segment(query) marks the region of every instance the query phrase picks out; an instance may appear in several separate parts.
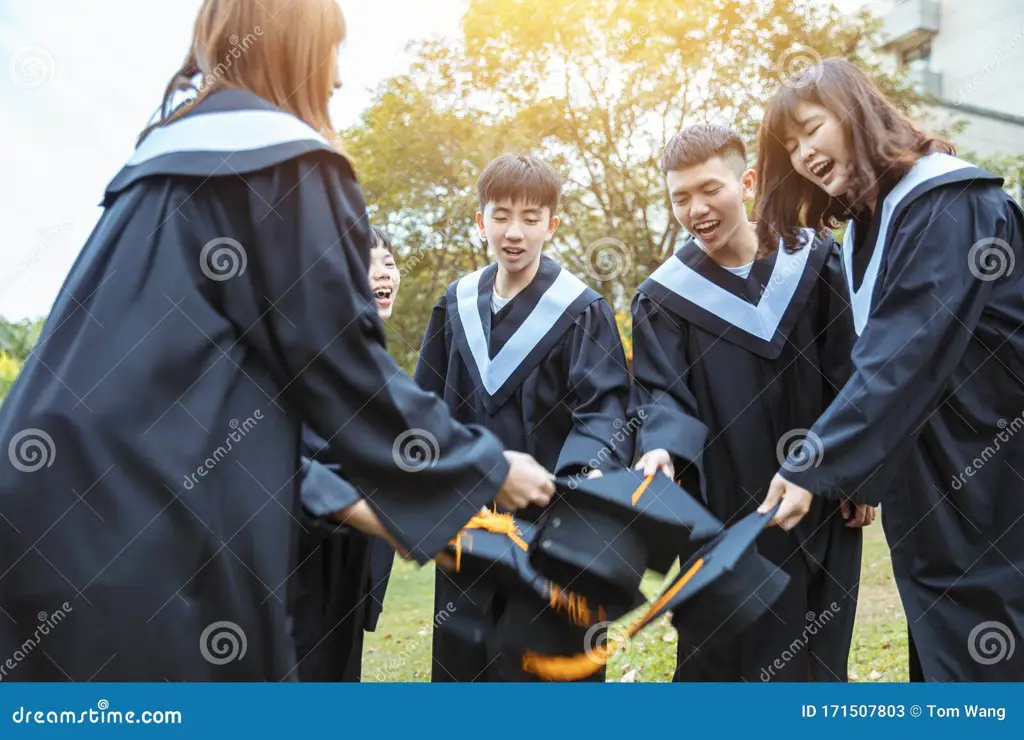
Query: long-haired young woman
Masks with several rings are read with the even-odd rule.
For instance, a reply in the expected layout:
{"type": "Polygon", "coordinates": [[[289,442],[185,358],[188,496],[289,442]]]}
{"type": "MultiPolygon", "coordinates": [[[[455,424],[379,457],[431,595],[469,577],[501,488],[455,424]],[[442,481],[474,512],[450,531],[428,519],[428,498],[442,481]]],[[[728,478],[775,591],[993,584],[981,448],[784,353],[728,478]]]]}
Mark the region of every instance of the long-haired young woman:
{"type": "Polygon", "coordinates": [[[770,103],[758,138],[759,232],[761,246],[772,249],[781,234],[790,246],[799,226],[827,229],[848,224],[842,249],[857,340],[852,356],[853,376],[811,430],[813,464],[786,465],[773,481],[763,510],[782,500],[777,520],[788,528],[806,512],[815,496],[883,504],[883,522],[911,636],[911,677],[920,680],[1024,680],[1024,470],[1024,360],[1024,214],[1003,190],[1001,178],[959,158],[947,141],[922,131],[881,94],[866,75],[847,60],[833,58],[784,85],[770,103]]]}
{"type": "Polygon", "coordinates": [[[456,531],[496,495],[517,507],[549,498],[554,484],[533,459],[504,452],[493,435],[455,424],[440,399],[420,390],[389,357],[367,278],[372,243],[365,205],[351,165],[333,141],[327,103],[338,82],[336,55],[345,35],[343,15],[334,0],[204,0],[187,60],[168,86],[160,119],[145,131],[129,161],[105,189],[102,217],[66,280],[34,352],[0,411],[0,439],[12,462],[0,469],[0,654],[11,655],[35,635],[44,615],[64,614],[46,635],[46,647],[26,655],[6,677],[16,680],[283,680],[296,678],[288,585],[296,564],[299,497],[300,428],[305,424],[320,436],[367,499],[314,502],[317,515],[350,517],[354,525],[387,538],[422,563],[443,550],[456,531]],[[194,101],[174,109],[177,93],[193,88],[194,101]]]}

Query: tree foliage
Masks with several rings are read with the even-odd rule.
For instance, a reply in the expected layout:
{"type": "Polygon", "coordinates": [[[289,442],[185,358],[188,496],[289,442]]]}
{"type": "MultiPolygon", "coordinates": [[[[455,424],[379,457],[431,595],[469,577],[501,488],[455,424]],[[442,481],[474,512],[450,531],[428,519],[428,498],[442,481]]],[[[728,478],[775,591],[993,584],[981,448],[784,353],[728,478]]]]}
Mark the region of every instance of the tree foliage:
{"type": "Polygon", "coordinates": [[[763,106],[782,78],[819,59],[837,55],[850,58],[872,74],[887,93],[907,109],[919,99],[898,80],[883,76],[871,55],[878,43],[878,24],[868,13],[844,18],[834,7],[798,0],[471,0],[459,36],[417,43],[412,69],[384,82],[358,124],[344,133],[375,221],[389,227],[399,247],[403,284],[389,332],[392,350],[408,369],[413,365],[430,308],[452,280],[492,260],[476,233],[476,179],[489,160],[507,151],[525,151],[544,157],[565,179],[560,226],[548,252],[606,296],[619,311],[627,307],[636,285],[679,246],[681,229],[672,218],[658,159],[667,139],[686,124],[711,121],[732,125],[752,144],[763,106]]]}

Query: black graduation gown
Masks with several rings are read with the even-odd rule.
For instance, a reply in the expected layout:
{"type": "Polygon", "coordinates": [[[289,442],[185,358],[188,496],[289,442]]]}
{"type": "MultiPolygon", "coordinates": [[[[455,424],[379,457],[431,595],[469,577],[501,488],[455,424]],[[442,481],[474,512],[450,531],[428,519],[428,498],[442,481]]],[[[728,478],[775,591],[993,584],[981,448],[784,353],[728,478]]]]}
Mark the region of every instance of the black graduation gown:
{"type": "MultiPolygon", "coordinates": [[[[304,681],[338,681],[357,682],[361,680],[364,631],[374,631],[382,609],[395,553],[386,542],[339,523],[312,516],[304,511],[303,521],[306,526],[300,533],[294,615],[294,627],[300,679],[304,681]]],[[[329,498],[346,496],[354,500],[365,497],[341,476],[339,465],[319,464],[319,459],[330,453],[323,440],[306,428],[303,435],[304,451],[309,458],[302,477],[304,501],[308,499],[309,487],[333,490],[314,492],[329,498]],[[338,493],[335,488],[349,488],[347,493],[338,493]]]]}
{"type": "MultiPolygon", "coordinates": [[[[576,475],[593,468],[610,470],[630,465],[633,454],[633,429],[626,415],[630,380],[613,312],[601,296],[546,255],[542,257],[538,272],[531,284],[493,316],[490,304],[498,266],[494,263],[453,283],[434,307],[423,341],[415,378],[419,384],[443,397],[457,420],[484,426],[498,435],[507,449],[528,453],[555,475],[576,475]]],[[[517,657],[464,641],[444,628],[434,630],[432,681],[538,680],[520,670],[517,657]]],[[[481,621],[492,626],[500,617],[504,598],[485,583],[468,583],[457,575],[439,570],[435,583],[435,610],[439,615],[449,613],[451,601],[459,622],[481,621]]],[[[536,521],[543,513],[534,506],[516,514],[525,521],[536,521]]]]}
{"type": "MultiPolygon", "coordinates": [[[[831,239],[814,241],[795,253],[777,253],[755,262],[746,280],[717,265],[692,239],[640,286],[633,302],[634,381],[630,414],[645,413],[637,438],[637,455],[662,447],[671,453],[681,486],[701,496],[712,513],[728,525],[757,509],[780,462],[779,450],[812,425],[846,378],[852,333],[836,244],[831,239]]],[[[758,538],[757,549],[789,574],[790,582],[780,600],[747,631],[734,638],[727,627],[698,645],[680,631],[676,681],[845,681],[856,606],[862,539],[860,530],[847,529],[836,504],[820,508],[794,534],[770,527],[758,538]]]]}
{"type": "Polygon", "coordinates": [[[300,431],[303,422],[328,441],[331,461],[340,463],[403,546],[426,563],[499,488],[508,470],[499,441],[491,433],[454,424],[445,404],[413,383],[389,357],[366,277],[372,241],[364,202],[350,165],[313,128],[245,91],[221,91],[210,96],[185,118],[150,134],[107,188],[102,215],[61,290],[35,349],[0,410],[0,441],[12,460],[0,469],[0,654],[18,659],[5,680],[108,681],[295,680],[295,650],[289,628],[287,583],[297,561],[300,431]],[[439,455],[431,466],[415,471],[395,463],[392,443],[410,427],[433,436],[439,455]]]}
{"type": "MultiPolygon", "coordinates": [[[[783,476],[825,499],[846,496],[883,505],[882,523],[892,552],[892,565],[920,665],[912,666],[912,675],[931,681],[1024,681],[1024,416],[1024,215],[1000,187],[1001,179],[947,154],[926,156],[893,188],[876,212],[877,239],[867,243],[871,256],[851,287],[858,339],[852,354],[853,375],[813,429],[823,444],[820,466],[783,476]]],[[[844,245],[845,273],[851,279],[856,223],[850,223],[844,245]]]]}

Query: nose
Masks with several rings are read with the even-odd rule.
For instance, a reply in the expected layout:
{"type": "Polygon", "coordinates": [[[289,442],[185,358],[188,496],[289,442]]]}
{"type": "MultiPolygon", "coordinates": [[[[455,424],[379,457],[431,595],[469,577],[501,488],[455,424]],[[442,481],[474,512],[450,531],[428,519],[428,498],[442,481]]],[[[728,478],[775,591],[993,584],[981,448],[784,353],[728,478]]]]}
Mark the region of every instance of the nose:
{"type": "Polygon", "coordinates": [[[694,199],[691,205],[690,211],[691,219],[695,220],[704,217],[709,213],[710,209],[708,205],[699,199],[694,199]]]}
{"type": "Polygon", "coordinates": [[[816,149],[809,143],[801,141],[800,144],[800,157],[803,164],[808,169],[816,154],[816,149]]]}
{"type": "Polygon", "coordinates": [[[506,232],[506,239],[510,241],[521,241],[524,237],[523,230],[518,222],[512,222],[506,232]]]}

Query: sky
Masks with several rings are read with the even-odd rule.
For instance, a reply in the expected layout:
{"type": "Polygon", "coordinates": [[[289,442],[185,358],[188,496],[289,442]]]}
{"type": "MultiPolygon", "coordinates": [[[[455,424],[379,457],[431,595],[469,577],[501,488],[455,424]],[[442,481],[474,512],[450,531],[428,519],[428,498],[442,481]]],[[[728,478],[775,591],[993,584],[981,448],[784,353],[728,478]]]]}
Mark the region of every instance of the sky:
{"type": "MultiPolygon", "coordinates": [[[[135,138],[157,108],[165,85],[186,55],[199,0],[0,0],[0,230],[0,316],[13,321],[47,315],[74,261],[100,216],[99,202],[107,184],[132,154],[135,138]]],[[[340,61],[344,85],[331,101],[332,120],[339,128],[354,121],[380,81],[407,68],[410,57],[404,52],[407,42],[435,34],[456,33],[467,0],[341,0],[349,31],[340,61]]]]}

